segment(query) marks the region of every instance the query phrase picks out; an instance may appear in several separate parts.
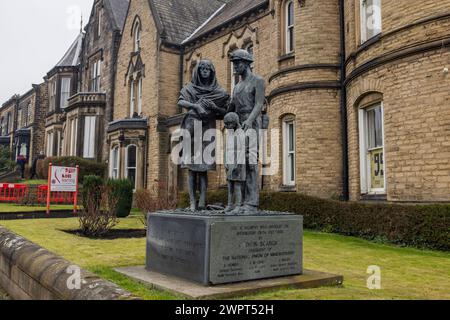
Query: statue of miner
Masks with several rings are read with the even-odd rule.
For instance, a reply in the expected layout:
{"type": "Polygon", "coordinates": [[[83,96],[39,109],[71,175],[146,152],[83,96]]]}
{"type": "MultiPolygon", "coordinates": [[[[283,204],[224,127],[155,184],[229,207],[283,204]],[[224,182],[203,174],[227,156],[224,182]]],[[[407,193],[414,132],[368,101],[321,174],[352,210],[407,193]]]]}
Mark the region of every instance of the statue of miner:
{"type": "Polygon", "coordinates": [[[232,53],[230,59],[233,64],[235,73],[240,76],[240,82],[235,86],[228,112],[235,112],[239,117],[241,126],[246,135],[245,143],[246,161],[246,179],[244,189],[244,204],[241,209],[241,214],[257,213],[259,205],[259,194],[260,190],[259,179],[258,155],[259,147],[259,131],[262,126],[262,112],[265,102],[265,82],[263,78],[253,73],[251,66],[254,61],[252,54],[242,49],[238,49],[232,53]]]}

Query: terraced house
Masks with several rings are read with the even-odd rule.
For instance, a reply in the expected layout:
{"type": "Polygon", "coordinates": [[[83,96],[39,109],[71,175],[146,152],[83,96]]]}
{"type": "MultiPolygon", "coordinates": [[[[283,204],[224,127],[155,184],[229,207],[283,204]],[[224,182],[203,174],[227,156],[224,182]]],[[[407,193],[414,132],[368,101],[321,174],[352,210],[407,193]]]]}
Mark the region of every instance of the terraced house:
{"type": "Polygon", "coordinates": [[[112,120],[112,112],[114,104],[114,81],[116,69],[115,63],[122,29],[128,6],[128,0],[95,0],[93,6],[89,20],[84,33],[80,34],[63,58],[47,76],[47,82],[52,89],[46,124],[46,148],[48,156],[76,156],[91,160],[104,161],[108,153],[105,145],[107,124],[112,120]]]}
{"type": "MultiPolygon", "coordinates": [[[[300,0],[231,0],[227,1],[195,0],[145,1],[131,0],[118,55],[115,89],[114,121],[109,126],[110,175],[114,177],[128,177],[136,181],[136,188],[154,189],[162,183],[169,189],[185,189],[183,173],[169,160],[172,134],[179,125],[183,116],[177,105],[180,87],[190,80],[192,69],[200,59],[211,59],[216,66],[219,82],[231,92],[239,79],[234,76],[228,56],[234,49],[243,48],[252,52],[255,58],[254,71],[266,79],[270,128],[279,130],[279,171],[275,176],[264,177],[264,187],[269,190],[303,193],[323,197],[337,197],[354,200],[423,201],[450,201],[450,78],[444,68],[450,64],[450,1],[335,0],[320,1],[300,0]]],[[[224,171],[219,168],[211,177],[213,187],[225,185],[224,171]]]]}

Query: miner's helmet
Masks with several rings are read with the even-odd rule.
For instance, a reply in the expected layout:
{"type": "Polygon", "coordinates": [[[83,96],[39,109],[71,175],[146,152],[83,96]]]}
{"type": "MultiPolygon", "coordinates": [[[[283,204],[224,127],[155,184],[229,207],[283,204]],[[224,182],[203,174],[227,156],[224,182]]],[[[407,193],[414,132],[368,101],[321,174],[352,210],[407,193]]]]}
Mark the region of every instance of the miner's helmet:
{"type": "Polygon", "coordinates": [[[239,61],[246,61],[252,63],[254,62],[254,59],[252,54],[247,51],[243,49],[237,49],[230,55],[230,59],[232,62],[239,61]]]}

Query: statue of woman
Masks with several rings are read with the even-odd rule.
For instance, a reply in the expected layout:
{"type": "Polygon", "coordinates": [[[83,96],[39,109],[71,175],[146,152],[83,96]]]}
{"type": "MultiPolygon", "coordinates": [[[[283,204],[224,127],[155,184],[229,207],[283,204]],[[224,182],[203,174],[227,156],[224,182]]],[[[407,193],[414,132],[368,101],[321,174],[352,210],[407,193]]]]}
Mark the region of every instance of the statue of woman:
{"type": "Polygon", "coordinates": [[[188,182],[190,201],[190,211],[202,210],[206,208],[206,194],[208,183],[208,172],[216,169],[215,160],[212,165],[210,160],[207,163],[203,157],[203,153],[206,147],[216,141],[204,141],[203,136],[207,130],[216,128],[216,121],[222,119],[226,113],[229,100],[229,94],[218,84],[215,69],[211,61],[207,60],[201,60],[197,65],[193,72],[192,81],[181,90],[178,106],[188,110],[181,124],[181,128],[189,132],[191,140],[191,155],[183,155],[182,168],[189,170],[188,182]],[[194,140],[200,137],[202,139],[201,143],[197,142],[202,148],[196,152],[195,147],[196,145],[194,140]],[[197,207],[196,198],[196,192],[198,188],[200,192],[200,199],[197,207]],[[196,128],[202,127],[201,135],[193,130],[196,128]],[[197,183],[200,179],[200,184],[199,189],[197,183]],[[201,151],[201,155],[197,153],[201,151]]]}

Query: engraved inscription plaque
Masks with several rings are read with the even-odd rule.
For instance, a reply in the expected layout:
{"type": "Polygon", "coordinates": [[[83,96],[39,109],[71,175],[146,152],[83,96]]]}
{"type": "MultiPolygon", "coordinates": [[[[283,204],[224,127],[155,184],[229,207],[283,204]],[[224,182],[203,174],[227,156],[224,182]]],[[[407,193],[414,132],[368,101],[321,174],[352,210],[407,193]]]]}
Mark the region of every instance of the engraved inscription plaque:
{"type": "Polygon", "coordinates": [[[173,275],[199,282],[205,283],[207,274],[206,258],[205,256],[207,249],[207,222],[196,219],[169,218],[155,216],[149,217],[149,223],[147,241],[147,261],[146,266],[148,271],[156,271],[165,274],[173,275]]]}
{"type": "Polygon", "coordinates": [[[302,218],[297,215],[292,218],[262,219],[257,220],[249,219],[245,221],[233,222],[229,221],[212,223],[211,230],[210,283],[219,284],[301,274],[302,270],[302,218]]]}

